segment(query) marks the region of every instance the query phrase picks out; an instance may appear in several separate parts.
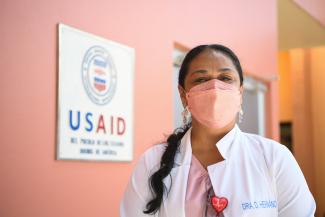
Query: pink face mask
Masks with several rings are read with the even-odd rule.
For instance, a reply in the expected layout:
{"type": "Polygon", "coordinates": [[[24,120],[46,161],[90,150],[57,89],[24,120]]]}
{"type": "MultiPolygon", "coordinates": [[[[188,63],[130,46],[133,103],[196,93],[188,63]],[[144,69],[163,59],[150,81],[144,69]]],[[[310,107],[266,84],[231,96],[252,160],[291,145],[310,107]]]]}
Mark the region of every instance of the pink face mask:
{"type": "Polygon", "coordinates": [[[241,102],[241,95],[239,90],[235,86],[221,81],[216,79],[211,79],[211,80],[195,86],[186,94],[188,104],[188,108],[194,118],[202,124],[210,128],[223,128],[232,121],[240,110],[241,102]]]}

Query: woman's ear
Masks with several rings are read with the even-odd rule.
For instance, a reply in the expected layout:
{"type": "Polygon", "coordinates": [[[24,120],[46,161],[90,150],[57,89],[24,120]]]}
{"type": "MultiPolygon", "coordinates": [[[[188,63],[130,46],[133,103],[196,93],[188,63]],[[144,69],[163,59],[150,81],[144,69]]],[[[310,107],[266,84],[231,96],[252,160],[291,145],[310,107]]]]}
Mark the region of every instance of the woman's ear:
{"type": "Polygon", "coordinates": [[[184,108],[187,106],[186,91],[184,89],[181,85],[178,85],[178,89],[181,100],[184,108]]]}

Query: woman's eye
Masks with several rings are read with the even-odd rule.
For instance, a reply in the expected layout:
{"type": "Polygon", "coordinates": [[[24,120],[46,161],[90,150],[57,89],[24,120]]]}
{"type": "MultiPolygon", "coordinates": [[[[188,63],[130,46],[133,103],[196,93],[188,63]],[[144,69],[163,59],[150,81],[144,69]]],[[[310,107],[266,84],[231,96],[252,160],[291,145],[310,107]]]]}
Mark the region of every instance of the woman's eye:
{"type": "Polygon", "coordinates": [[[233,79],[229,77],[225,77],[227,76],[219,78],[219,80],[226,82],[231,82],[233,79]]]}
{"type": "Polygon", "coordinates": [[[208,80],[207,78],[197,78],[199,79],[195,79],[195,83],[199,83],[204,82],[208,80]]]}

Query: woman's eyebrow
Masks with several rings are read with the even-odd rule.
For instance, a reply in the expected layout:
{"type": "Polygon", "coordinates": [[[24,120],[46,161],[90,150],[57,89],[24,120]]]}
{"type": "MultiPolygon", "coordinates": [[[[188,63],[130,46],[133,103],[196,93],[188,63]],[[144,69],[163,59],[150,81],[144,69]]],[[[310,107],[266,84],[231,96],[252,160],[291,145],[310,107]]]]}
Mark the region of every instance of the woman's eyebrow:
{"type": "Polygon", "coordinates": [[[207,73],[208,71],[204,69],[198,69],[200,70],[196,70],[192,72],[193,74],[196,73],[207,73]]]}
{"type": "MultiPolygon", "coordinates": [[[[197,70],[196,70],[192,72],[191,71],[191,75],[193,75],[197,73],[205,74],[208,73],[208,70],[203,69],[199,69],[197,70]]],[[[231,72],[234,70],[228,67],[224,67],[219,69],[218,68],[218,72],[231,72]]]]}
{"type": "Polygon", "coordinates": [[[218,69],[219,72],[222,72],[233,71],[231,68],[226,67],[218,69]]]}

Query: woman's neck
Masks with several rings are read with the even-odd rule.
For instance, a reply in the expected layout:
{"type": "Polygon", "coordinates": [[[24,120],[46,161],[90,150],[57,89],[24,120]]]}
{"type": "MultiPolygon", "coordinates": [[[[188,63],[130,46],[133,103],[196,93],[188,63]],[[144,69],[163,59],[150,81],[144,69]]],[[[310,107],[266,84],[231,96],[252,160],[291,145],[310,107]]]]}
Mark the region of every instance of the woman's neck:
{"type": "Polygon", "coordinates": [[[192,153],[201,163],[204,168],[207,168],[208,166],[225,160],[216,146],[216,143],[225,136],[228,132],[232,130],[235,124],[235,120],[223,128],[217,129],[211,129],[204,126],[197,122],[198,121],[193,120],[192,123],[191,139],[192,153]]]}
{"type": "Polygon", "coordinates": [[[232,130],[235,125],[235,120],[230,123],[226,126],[222,128],[216,129],[207,128],[207,127],[201,124],[195,120],[193,120],[192,123],[191,138],[192,148],[193,152],[208,152],[212,150],[215,150],[215,144],[221,139],[230,131],[232,130]]]}

